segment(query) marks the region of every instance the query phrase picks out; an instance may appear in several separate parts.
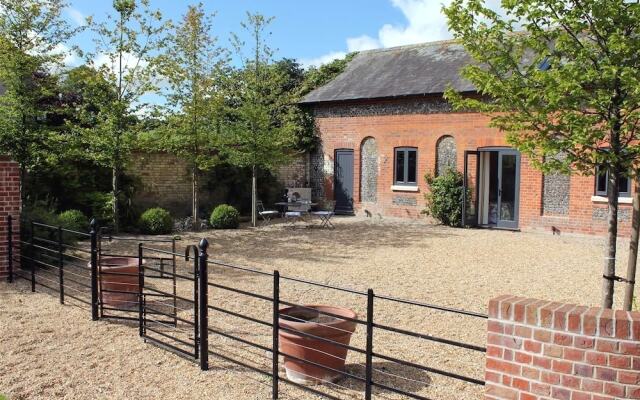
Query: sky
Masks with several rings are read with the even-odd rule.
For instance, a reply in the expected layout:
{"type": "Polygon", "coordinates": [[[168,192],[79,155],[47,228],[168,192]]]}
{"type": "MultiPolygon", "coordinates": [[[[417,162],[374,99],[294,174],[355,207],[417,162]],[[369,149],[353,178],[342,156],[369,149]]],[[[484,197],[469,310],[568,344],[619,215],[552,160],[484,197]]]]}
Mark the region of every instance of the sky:
{"type": "MultiPolygon", "coordinates": [[[[271,26],[270,46],[277,50],[275,58],[295,58],[305,66],[321,64],[343,56],[349,52],[411,44],[450,38],[445,18],[441,11],[442,4],[448,4],[451,0],[202,0],[206,11],[216,12],[213,31],[223,45],[229,44],[229,32],[241,33],[240,24],[248,10],[276,17],[271,26]]],[[[100,20],[112,7],[112,0],[71,0],[70,6],[65,13],[70,22],[75,25],[82,24],[85,17],[91,15],[100,20]]],[[[152,6],[161,10],[166,17],[177,20],[184,14],[190,1],[172,0],[151,0],[152,6]]],[[[85,32],[74,40],[83,50],[92,48],[92,40],[90,32],[85,32]]],[[[81,63],[77,57],[70,56],[67,61],[72,65],[81,63]]]]}

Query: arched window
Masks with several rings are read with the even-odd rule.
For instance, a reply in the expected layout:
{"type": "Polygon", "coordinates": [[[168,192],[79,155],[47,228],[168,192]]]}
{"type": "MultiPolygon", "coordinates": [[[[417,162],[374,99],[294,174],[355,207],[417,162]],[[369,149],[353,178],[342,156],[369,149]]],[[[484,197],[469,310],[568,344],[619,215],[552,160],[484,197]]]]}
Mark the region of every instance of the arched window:
{"type": "Polygon", "coordinates": [[[360,194],[362,202],[376,202],[377,198],[378,161],[378,151],[376,141],[373,137],[367,137],[362,141],[360,151],[361,162],[360,163],[360,194]]]}
{"type": "Polygon", "coordinates": [[[438,139],[436,146],[436,174],[441,175],[449,169],[456,169],[457,159],[456,145],[455,140],[452,136],[446,135],[438,139]]]}

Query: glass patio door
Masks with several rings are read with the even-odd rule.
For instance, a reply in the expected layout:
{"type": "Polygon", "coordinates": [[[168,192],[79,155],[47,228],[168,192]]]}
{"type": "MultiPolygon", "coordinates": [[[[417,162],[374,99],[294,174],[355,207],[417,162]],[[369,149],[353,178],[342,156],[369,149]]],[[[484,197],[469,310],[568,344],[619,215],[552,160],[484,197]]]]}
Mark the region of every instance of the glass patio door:
{"type": "Polygon", "coordinates": [[[498,177],[497,210],[497,217],[496,226],[500,228],[505,228],[514,229],[518,227],[519,198],[520,160],[520,156],[518,152],[514,150],[498,150],[497,177],[498,177]]]}

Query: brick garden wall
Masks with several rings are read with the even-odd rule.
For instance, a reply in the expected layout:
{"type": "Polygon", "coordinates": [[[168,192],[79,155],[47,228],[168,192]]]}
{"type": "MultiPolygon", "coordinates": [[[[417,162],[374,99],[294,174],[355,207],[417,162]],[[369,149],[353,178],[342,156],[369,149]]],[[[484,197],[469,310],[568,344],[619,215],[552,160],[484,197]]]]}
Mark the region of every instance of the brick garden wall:
{"type": "Polygon", "coordinates": [[[0,156],[0,279],[5,279],[8,275],[8,262],[7,231],[7,219],[10,214],[14,219],[14,240],[19,240],[19,235],[20,199],[20,174],[18,164],[5,157],[0,156]]]}
{"type": "Polygon", "coordinates": [[[507,400],[539,400],[543,399],[590,400],[640,399],[640,312],[614,311],[511,296],[502,296],[490,301],[489,312],[486,365],[486,399],[507,400]]]}
{"type": "Polygon", "coordinates": [[[289,163],[278,168],[275,174],[279,182],[280,182],[286,187],[309,187],[309,154],[302,154],[293,157],[289,163]]]}
{"type": "MultiPolygon", "coordinates": [[[[436,148],[440,139],[449,135],[453,138],[457,155],[456,164],[459,171],[463,171],[465,150],[476,150],[480,147],[499,146],[508,146],[504,134],[494,128],[489,127],[489,117],[475,113],[454,113],[439,97],[426,98],[359,102],[317,106],[314,110],[316,118],[316,125],[322,140],[321,152],[312,157],[311,183],[315,193],[333,199],[333,168],[335,149],[354,149],[354,200],[357,212],[400,217],[418,217],[425,206],[424,195],[427,188],[423,178],[425,173],[434,172],[437,166],[436,148]],[[392,191],[394,154],[394,147],[416,147],[418,151],[418,192],[392,191]],[[378,155],[378,169],[376,203],[364,202],[361,186],[361,154],[362,142],[371,138],[375,139],[378,155]]],[[[606,234],[607,203],[591,201],[594,190],[594,176],[571,176],[569,183],[562,182],[568,193],[560,194],[568,204],[566,208],[543,206],[543,195],[545,191],[543,174],[532,167],[526,157],[521,158],[520,204],[519,226],[523,229],[539,229],[551,231],[552,227],[562,232],[573,232],[595,234],[606,234]]],[[[630,228],[631,204],[620,204],[619,230],[621,235],[628,235],[630,228]]],[[[547,195],[554,192],[547,190],[547,195]]]]}
{"type": "MultiPolygon", "coordinates": [[[[156,152],[158,153],[133,153],[128,166],[127,173],[136,179],[136,191],[133,201],[135,206],[143,210],[150,207],[162,207],[171,211],[174,216],[180,217],[190,215],[192,191],[191,176],[187,163],[173,155],[166,153],[156,152]]],[[[293,158],[290,163],[279,168],[275,174],[278,180],[286,187],[309,187],[309,157],[306,153],[293,158]]],[[[207,189],[207,183],[204,178],[201,182],[200,199],[200,204],[205,207],[211,204],[217,204],[223,201],[225,193],[220,193],[217,189],[211,190],[207,189]]]]}
{"type": "Polygon", "coordinates": [[[133,201],[136,206],[142,209],[159,206],[167,209],[177,216],[189,215],[191,211],[191,179],[186,162],[170,154],[164,153],[133,153],[126,173],[135,177],[136,191],[133,201]]]}

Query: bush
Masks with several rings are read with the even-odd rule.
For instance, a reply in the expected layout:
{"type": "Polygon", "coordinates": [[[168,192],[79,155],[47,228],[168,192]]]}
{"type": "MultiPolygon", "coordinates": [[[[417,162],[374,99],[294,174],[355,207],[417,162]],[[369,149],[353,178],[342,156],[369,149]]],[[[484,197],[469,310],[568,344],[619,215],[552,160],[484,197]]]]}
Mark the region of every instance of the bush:
{"type": "MultiPolygon", "coordinates": [[[[438,177],[434,177],[429,174],[425,175],[425,179],[431,190],[425,196],[427,208],[422,212],[431,216],[443,224],[450,226],[460,226],[462,217],[463,179],[463,175],[457,171],[453,170],[449,170],[438,177]]],[[[467,194],[467,199],[469,199],[470,190],[467,194]]]]}
{"type": "Polygon", "coordinates": [[[91,192],[86,194],[84,200],[91,211],[91,215],[96,218],[100,226],[107,226],[111,224],[113,216],[113,199],[110,192],[91,192]]]}
{"type": "MultiPolygon", "coordinates": [[[[31,223],[32,221],[54,226],[58,226],[58,216],[53,208],[41,202],[37,202],[36,204],[32,204],[25,206],[22,212],[21,227],[21,234],[23,238],[30,238],[32,234],[31,227],[31,223]]],[[[48,239],[55,239],[54,230],[36,229],[36,230],[40,236],[44,235],[48,239]]]]}
{"type": "Polygon", "coordinates": [[[68,210],[63,212],[58,215],[58,222],[61,227],[66,229],[83,232],[89,232],[89,220],[81,211],[77,210],[68,210]]]}
{"type": "MultiPolygon", "coordinates": [[[[58,223],[62,228],[80,232],[88,233],[90,229],[88,219],[80,210],[68,210],[58,214],[58,223]]],[[[63,234],[63,241],[68,244],[72,244],[77,240],[86,239],[87,237],[83,235],[65,232],[63,234]]]]}
{"type": "Polygon", "coordinates": [[[215,229],[234,229],[238,228],[239,224],[239,213],[237,209],[229,205],[223,204],[216,207],[213,211],[210,218],[210,222],[211,226],[215,229]]]}
{"type": "Polygon", "coordinates": [[[139,220],[139,227],[143,233],[156,235],[157,234],[166,234],[171,233],[173,226],[173,221],[169,211],[157,207],[146,210],[141,216],[139,220]]]}

